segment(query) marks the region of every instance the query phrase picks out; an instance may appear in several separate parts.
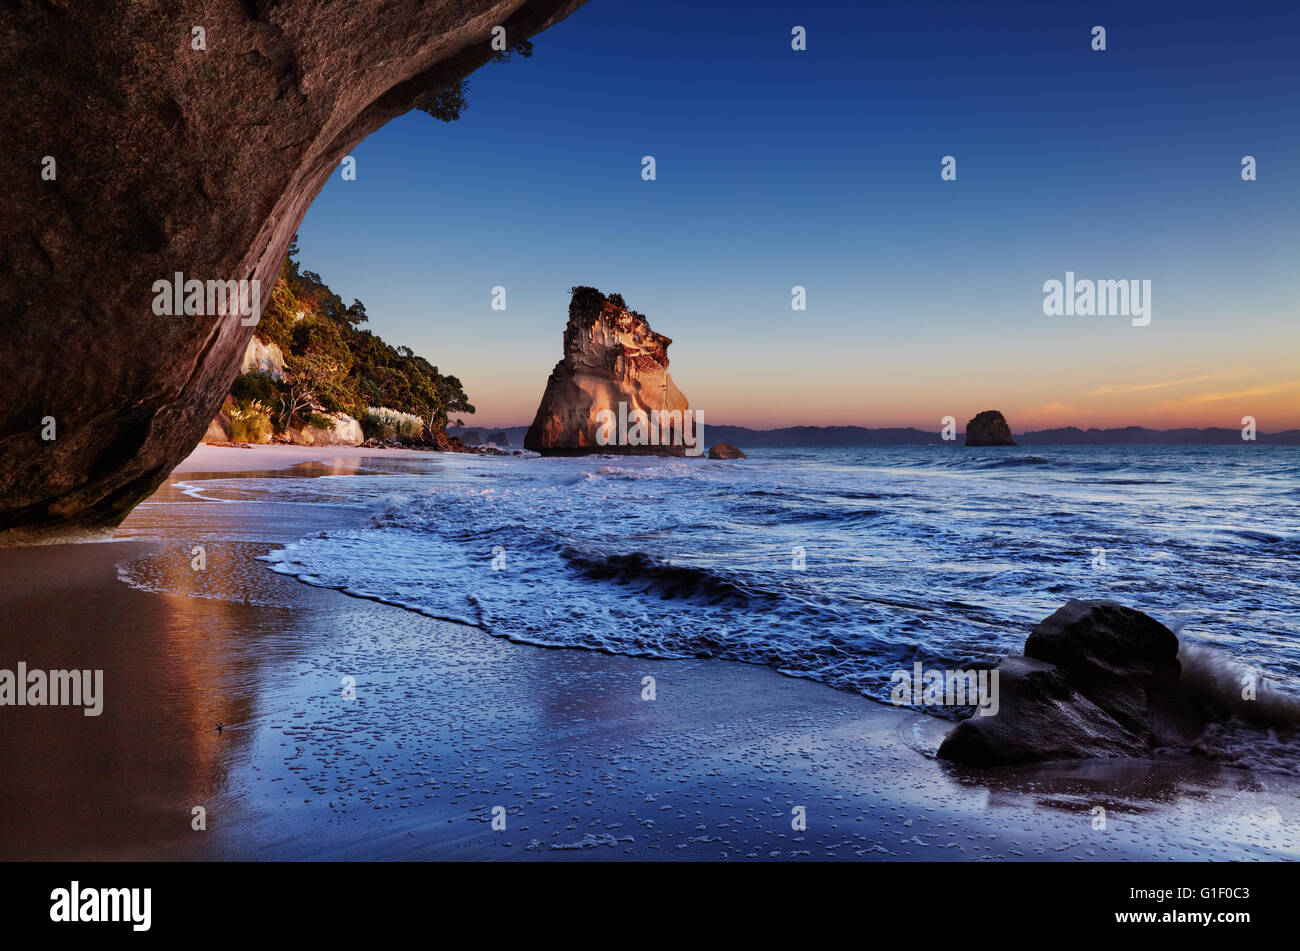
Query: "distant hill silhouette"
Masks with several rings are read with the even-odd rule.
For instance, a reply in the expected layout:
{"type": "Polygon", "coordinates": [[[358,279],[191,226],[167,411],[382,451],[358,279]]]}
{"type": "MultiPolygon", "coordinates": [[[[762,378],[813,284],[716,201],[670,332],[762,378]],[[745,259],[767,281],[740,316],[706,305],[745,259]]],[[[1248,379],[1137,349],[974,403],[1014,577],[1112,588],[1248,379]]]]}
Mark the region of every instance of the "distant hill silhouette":
{"type": "MultiPolygon", "coordinates": [[[[1154,430],[1134,426],[1114,429],[1082,429],[1071,427],[1027,432],[1016,437],[1021,445],[1225,445],[1243,443],[1241,430],[1237,428],[1222,428],[1154,430]]],[[[1257,441],[1261,443],[1284,445],[1300,445],[1300,430],[1288,430],[1271,434],[1257,433],[1257,441]]]]}

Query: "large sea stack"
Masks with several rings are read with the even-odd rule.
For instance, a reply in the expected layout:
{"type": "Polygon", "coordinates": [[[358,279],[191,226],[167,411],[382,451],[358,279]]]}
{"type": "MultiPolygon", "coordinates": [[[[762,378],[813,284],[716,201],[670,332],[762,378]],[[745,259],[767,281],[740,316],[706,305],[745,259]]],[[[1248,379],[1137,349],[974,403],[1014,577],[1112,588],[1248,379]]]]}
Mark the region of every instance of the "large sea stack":
{"type": "Polygon", "coordinates": [[[998,411],[982,411],[967,423],[965,445],[970,446],[1015,446],[1009,426],[1002,413],[998,411]]]}
{"type": "Polygon", "coordinates": [[[536,415],[523,441],[526,449],[548,455],[571,455],[591,453],[684,454],[683,445],[662,445],[670,441],[665,435],[658,446],[636,446],[614,443],[602,445],[596,436],[601,427],[597,416],[603,409],[620,416],[620,404],[625,404],[625,415],[679,412],[684,418],[688,410],[688,400],[677,388],[668,372],[670,338],[651,330],[645,316],[628,309],[620,295],[604,295],[595,287],[573,287],[568,322],[563,335],[564,355],[550,375],[536,415]]]}

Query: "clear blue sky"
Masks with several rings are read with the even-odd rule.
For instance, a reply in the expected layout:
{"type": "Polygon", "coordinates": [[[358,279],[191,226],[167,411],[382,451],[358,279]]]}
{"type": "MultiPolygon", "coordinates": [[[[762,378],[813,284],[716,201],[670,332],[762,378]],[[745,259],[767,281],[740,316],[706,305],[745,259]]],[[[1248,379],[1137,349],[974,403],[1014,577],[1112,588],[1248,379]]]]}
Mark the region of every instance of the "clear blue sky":
{"type": "Polygon", "coordinates": [[[471,77],[466,114],[450,125],[412,111],[357,147],[357,181],[330,180],[300,230],[301,260],[346,300],[363,299],[376,332],[460,376],[479,411],[476,426],[529,423],[560,348],[570,285],[588,284],[619,293],[670,338],[673,379],[710,422],[761,426],[846,423],[938,427],[938,417],[1002,408],[1016,430],[1051,425],[1233,425],[1248,412],[1265,432],[1300,425],[1300,3],[1269,3],[761,3],[593,1],[535,40],[535,56],[486,67],[471,77]],[[1044,317],[1042,284],[1070,270],[1082,278],[1152,280],[1152,325],[1135,329],[1124,317],[1044,317]],[[808,311],[790,310],[790,287],[807,287],[808,311]],[[1241,181],[1241,157],[1256,156],[1259,180],[1241,181]],[[943,155],[957,157],[957,181],[939,180],[943,155]],[[791,27],[806,26],[808,51],[791,51],[791,27]],[[490,310],[491,287],[507,287],[508,310],[490,310]],[[1091,50],[1092,26],[1107,27],[1107,51],[1091,50]],[[656,156],[657,181],[641,180],[641,157],[656,156]]]}

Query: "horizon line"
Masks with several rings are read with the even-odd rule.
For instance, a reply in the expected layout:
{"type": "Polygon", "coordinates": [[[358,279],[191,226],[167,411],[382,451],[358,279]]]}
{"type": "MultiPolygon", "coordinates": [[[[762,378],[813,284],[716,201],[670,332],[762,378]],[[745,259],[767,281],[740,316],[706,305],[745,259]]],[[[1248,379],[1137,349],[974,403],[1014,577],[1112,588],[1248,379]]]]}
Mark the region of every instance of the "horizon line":
{"type": "MultiPolygon", "coordinates": [[[[1072,424],[1034,429],[1012,430],[1013,436],[1073,429],[1083,432],[1113,432],[1133,430],[1161,433],[1188,431],[1202,432],[1217,431],[1233,432],[1240,431],[1241,427],[1227,426],[1181,426],[1158,428],[1136,425],[1099,427],[1094,425],[1085,427],[1072,424]]],[[[758,432],[772,432],[791,429],[859,429],[872,432],[908,430],[929,434],[930,430],[911,425],[881,426],[865,426],[861,424],[802,424],[760,427],[725,423],[704,423],[704,427],[746,429],[758,432]]],[[[446,429],[481,429],[488,430],[529,429],[532,423],[522,423],[503,425],[471,422],[463,425],[448,425],[446,429]]],[[[1278,435],[1300,431],[1300,426],[1270,431],[1256,430],[1257,435],[1278,435]]],[[[965,434],[965,428],[956,431],[965,434]]]]}

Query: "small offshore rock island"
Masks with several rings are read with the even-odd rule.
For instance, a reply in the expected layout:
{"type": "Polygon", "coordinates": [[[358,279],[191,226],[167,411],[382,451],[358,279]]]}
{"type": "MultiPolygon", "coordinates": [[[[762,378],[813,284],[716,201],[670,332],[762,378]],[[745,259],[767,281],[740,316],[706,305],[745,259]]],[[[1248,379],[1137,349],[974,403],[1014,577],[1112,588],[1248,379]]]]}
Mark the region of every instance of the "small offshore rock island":
{"type": "Polygon", "coordinates": [[[1016,446],[1009,425],[1001,412],[994,410],[987,410],[979,413],[967,423],[965,445],[977,447],[1002,446],[1016,446]]]}
{"type": "Polygon", "coordinates": [[[672,339],[652,331],[645,316],[628,308],[620,293],[607,295],[591,286],[574,286],[571,291],[568,322],[564,332],[564,356],[552,370],[535,417],[525,437],[524,448],[545,455],[579,455],[597,453],[652,455],[698,455],[701,450],[699,431],[694,428],[687,400],[669,375],[667,349],[672,339]],[[628,440],[626,420],[640,414],[648,421],[652,440],[644,442],[628,440]],[[616,439],[601,441],[602,418],[618,420],[616,439]]]}

